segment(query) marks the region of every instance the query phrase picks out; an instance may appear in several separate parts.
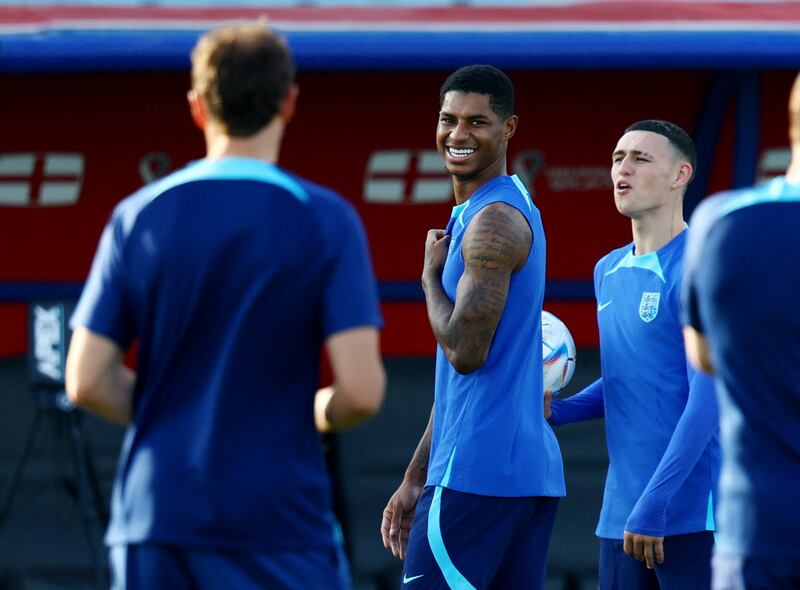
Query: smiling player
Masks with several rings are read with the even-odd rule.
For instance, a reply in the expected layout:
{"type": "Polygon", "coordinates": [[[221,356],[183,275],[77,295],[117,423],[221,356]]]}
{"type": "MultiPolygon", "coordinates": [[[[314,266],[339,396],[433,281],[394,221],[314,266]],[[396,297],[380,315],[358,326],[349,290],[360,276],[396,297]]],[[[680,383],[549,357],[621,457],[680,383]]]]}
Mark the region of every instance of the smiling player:
{"type": "Polygon", "coordinates": [[[544,587],[546,554],[559,496],[564,496],[562,462],[556,439],[538,408],[542,394],[541,315],[545,281],[545,240],[539,213],[518,177],[506,174],[506,148],[516,129],[513,86],[505,74],[490,66],[470,66],[454,72],[441,87],[437,146],[452,177],[456,204],[446,230],[428,232],[422,280],[430,323],[438,343],[434,408],[427,428],[401,483],[385,509],[381,529],[384,544],[398,557],[405,558],[403,583],[413,590],[447,588],[540,588],[544,587]]]}

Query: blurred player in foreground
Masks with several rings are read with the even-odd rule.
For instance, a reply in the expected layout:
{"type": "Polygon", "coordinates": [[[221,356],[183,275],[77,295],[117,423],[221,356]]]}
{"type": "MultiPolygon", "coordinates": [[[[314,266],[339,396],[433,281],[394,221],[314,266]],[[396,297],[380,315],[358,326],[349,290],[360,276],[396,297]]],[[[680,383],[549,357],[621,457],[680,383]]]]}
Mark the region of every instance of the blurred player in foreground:
{"type": "Polygon", "coordinates": [[[400,485],[384,510],[381,532],[385,546],[404,561],[403,584],[415,589],[468,588],[536,589],[544,587],[546,555],[559,496],[565,495],[562,464],[558,443],[541,410],[542,380],[541,347],[541,313],[545,281],[545,240],[539,212],[518,177],[506,175],[506,145],[517,129],[513,86],[505,74],[490,66],[468,66],[453,73],[441,86],[437,146],[452,177],[456,204],[446,230],[431,230],[427,236],[422,280],[431,327],[438,342],[434,405],[429,424],[400,485]]]}
{"type": "Polygon", "coordinates": [[[72,322],[75,330],[68,360],[67,391],[77,404],[128,427],[112,498],[112,517],[106,540],[110,546],[114,589],[347,588],[347,568],[338,538],[318,431],[351,427],[377,411],[382,402],[385,379],[378,346],[379,307],[363,229],[353,209],[339,196],[276,166],[283,132],[294,112],[297,93],[291,56],[283,41],[261,23],[222,27],[201,37],[192,54],[191,114],[206,136],[207,157],[135,193],[116,207],[102,236],[92,269],[72,322]],[[334,373],[334,386],[317,391],[320,347],[325,342],[334,373]],[[122,365],[123,353],[135,338],[139,343],[136,373],[122,365]]]}
{"type": "Polygon", "coordinates": [[[793,157],[785,176],[752,188],[728,192],[705,200],[694,213],[687,246],[684,315],[687,350],[695,366],[717,375],[723,457],[718,515],[719,532],[713,565],[715,590],[800,588],[800,512],[796,508],[800,482],[800,270],[800,238],[800,76],[795,81],[790,100],[790,134],[793,157]]]}
{"type": "Polygon", "coordinates": [[[601,356],[602,378],[571,398],[552,401],[551,424],[558,425],[605,416],[606,435],[610,461],[597,533],[601,540],[599,588],[626,590],[656,588],[680,590],[709,588],[711,577],[711,554],[714,540],[713,497],[719,470],[718,420],[712,380],[688,368],[679,314],[686,227],[683,218],[683,198],[697,162],[693,142],[687,133],[671,122],[645,119],[628,127],[613,152],[611,173],[617,210],[631,219],[633,242],[606,255],[597,263],[594,274],[601,356]]]}

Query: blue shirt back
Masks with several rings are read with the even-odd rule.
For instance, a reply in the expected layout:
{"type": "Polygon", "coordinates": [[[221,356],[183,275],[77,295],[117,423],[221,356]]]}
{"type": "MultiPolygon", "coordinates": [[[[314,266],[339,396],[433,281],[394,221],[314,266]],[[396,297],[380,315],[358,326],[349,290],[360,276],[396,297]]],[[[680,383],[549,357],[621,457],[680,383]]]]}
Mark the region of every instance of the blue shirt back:
{"type": "Polygon", "coordinates": [[[693,215],[687,254],[684,320],[706,336],[717,373],[723,459],[720,487],[718,551],[728,554],[775,558],[800,558],[797,532],[800,528],[800,513],[795,507],[800,486],[800,272],[797,267],[800,262],[800,184],[791,184],[781,177],[758,187],[725,193],[705,200],[693,215]]]}
{"type": "MultiPolygon", "coordinates": [[[[594,280],[597,300],[607,444],[610,461],[600,517],[596,532],[601,538],[622,539],[626,521],[658,466],[686,405],[693,371],[687,364],[680,320],[680,293],[686,232],[682,232],[656,252],[635,256],[633,243],[613,251],[601,259],[595,267],[594,280]]],[[[712,496],[718,470],[718,441],[714,438],[667,507],[665,535],[675,535],[713,529],[712,496]]]]}
{"type": "Polygon", "coordinates": [[[441,485],[458,491],[489,496],[563,496],[565,492],[561,454],[555,436],[543,416],[543,378],[541,354],[541,313],[545,282],[545,240],[540,214],[518,177],[501,176],[485,184],[466,202],[454,208],[448,228],[451,239],[442,281],[447,296],[455,302],[457,284],[464,271],[464,261],[460,245],[472,219],[483,207],[496,202],[507,203],[521,212],[530,225],[533,239],[528,259],[521,270],[511,276],[508,296],[485,365],[468,375],[459,374],[449,362],[441,348],[437,350],[434,424],[427,485],[441,485]]]}
{"type": "Polygon", "coordinates": [[[319,378],[320,349],[326,337],[349,327],[380,324],[377,294],[362,227],[354,211],[340,196],[264,162],[242,158],[198,161],[120,202],[106,226],[86,286],[71,323],[115,340],[124,349],[139,340],[133,424],[126,432],[112,498],[112,518],[107,536],[109,544],[152,541],[190,546],[245,549],[299,548],[334,544],[329,484],[313,416],[313,401],[319,378]]]}

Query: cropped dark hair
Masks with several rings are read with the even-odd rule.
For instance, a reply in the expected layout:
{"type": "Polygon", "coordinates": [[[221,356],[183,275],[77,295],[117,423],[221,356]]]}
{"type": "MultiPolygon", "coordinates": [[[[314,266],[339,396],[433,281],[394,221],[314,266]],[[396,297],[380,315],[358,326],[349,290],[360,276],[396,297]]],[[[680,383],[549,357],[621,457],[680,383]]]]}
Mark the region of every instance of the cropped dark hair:
{"type": "Polygon", "coordinates": [[[500,70],[490,65],[472,65],[460,68],[451,74],[441,87],[439,97],[441,106],[448,91],[455,91],[465,93],[475,93],[488,95],[491,108],[503,121],[514,114],[514,87],[508,76],[500,70]]]}
{"type": "Polygon", "coordinates": [[[260,22],[222,26],[205,34],[199,40],[192,53],[192,87],[197,94],[203,97],[210,115],[223,126],[227,134],[236,137],[247,137],[253,135],[269,124],[278,112],[281,100],[285,97],[294,81],[295,70],[290,53],[284,41],[260,22]]]}
{"type": "Polygon", "coordinates": [[[679,126],[669,121],[654,119],[649,119],[636,122],[632,124],[625,129],[625,133],[633,131],[646,131],[655,133],[664,136],[675,149],[689,162],[692,167],[692,177],[696,169],[697,157],[695,143],[689,134],[679,126]]]}

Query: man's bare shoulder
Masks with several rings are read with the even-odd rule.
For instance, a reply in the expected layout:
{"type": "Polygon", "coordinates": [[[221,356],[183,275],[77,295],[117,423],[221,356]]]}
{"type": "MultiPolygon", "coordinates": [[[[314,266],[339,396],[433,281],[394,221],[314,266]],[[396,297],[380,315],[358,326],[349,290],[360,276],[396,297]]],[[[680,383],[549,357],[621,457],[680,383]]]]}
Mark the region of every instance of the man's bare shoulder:
{"type": "Polygon", "coordinates": [[[515,269],[522,265],[526,259],[532,245],[533,235],[527,219],[518,209],[504,202],[497,202],[487,205],[478,212],[469,224],[462,245],[462,251],[466,265],[488,270],[508,268],[515,269]]]}

